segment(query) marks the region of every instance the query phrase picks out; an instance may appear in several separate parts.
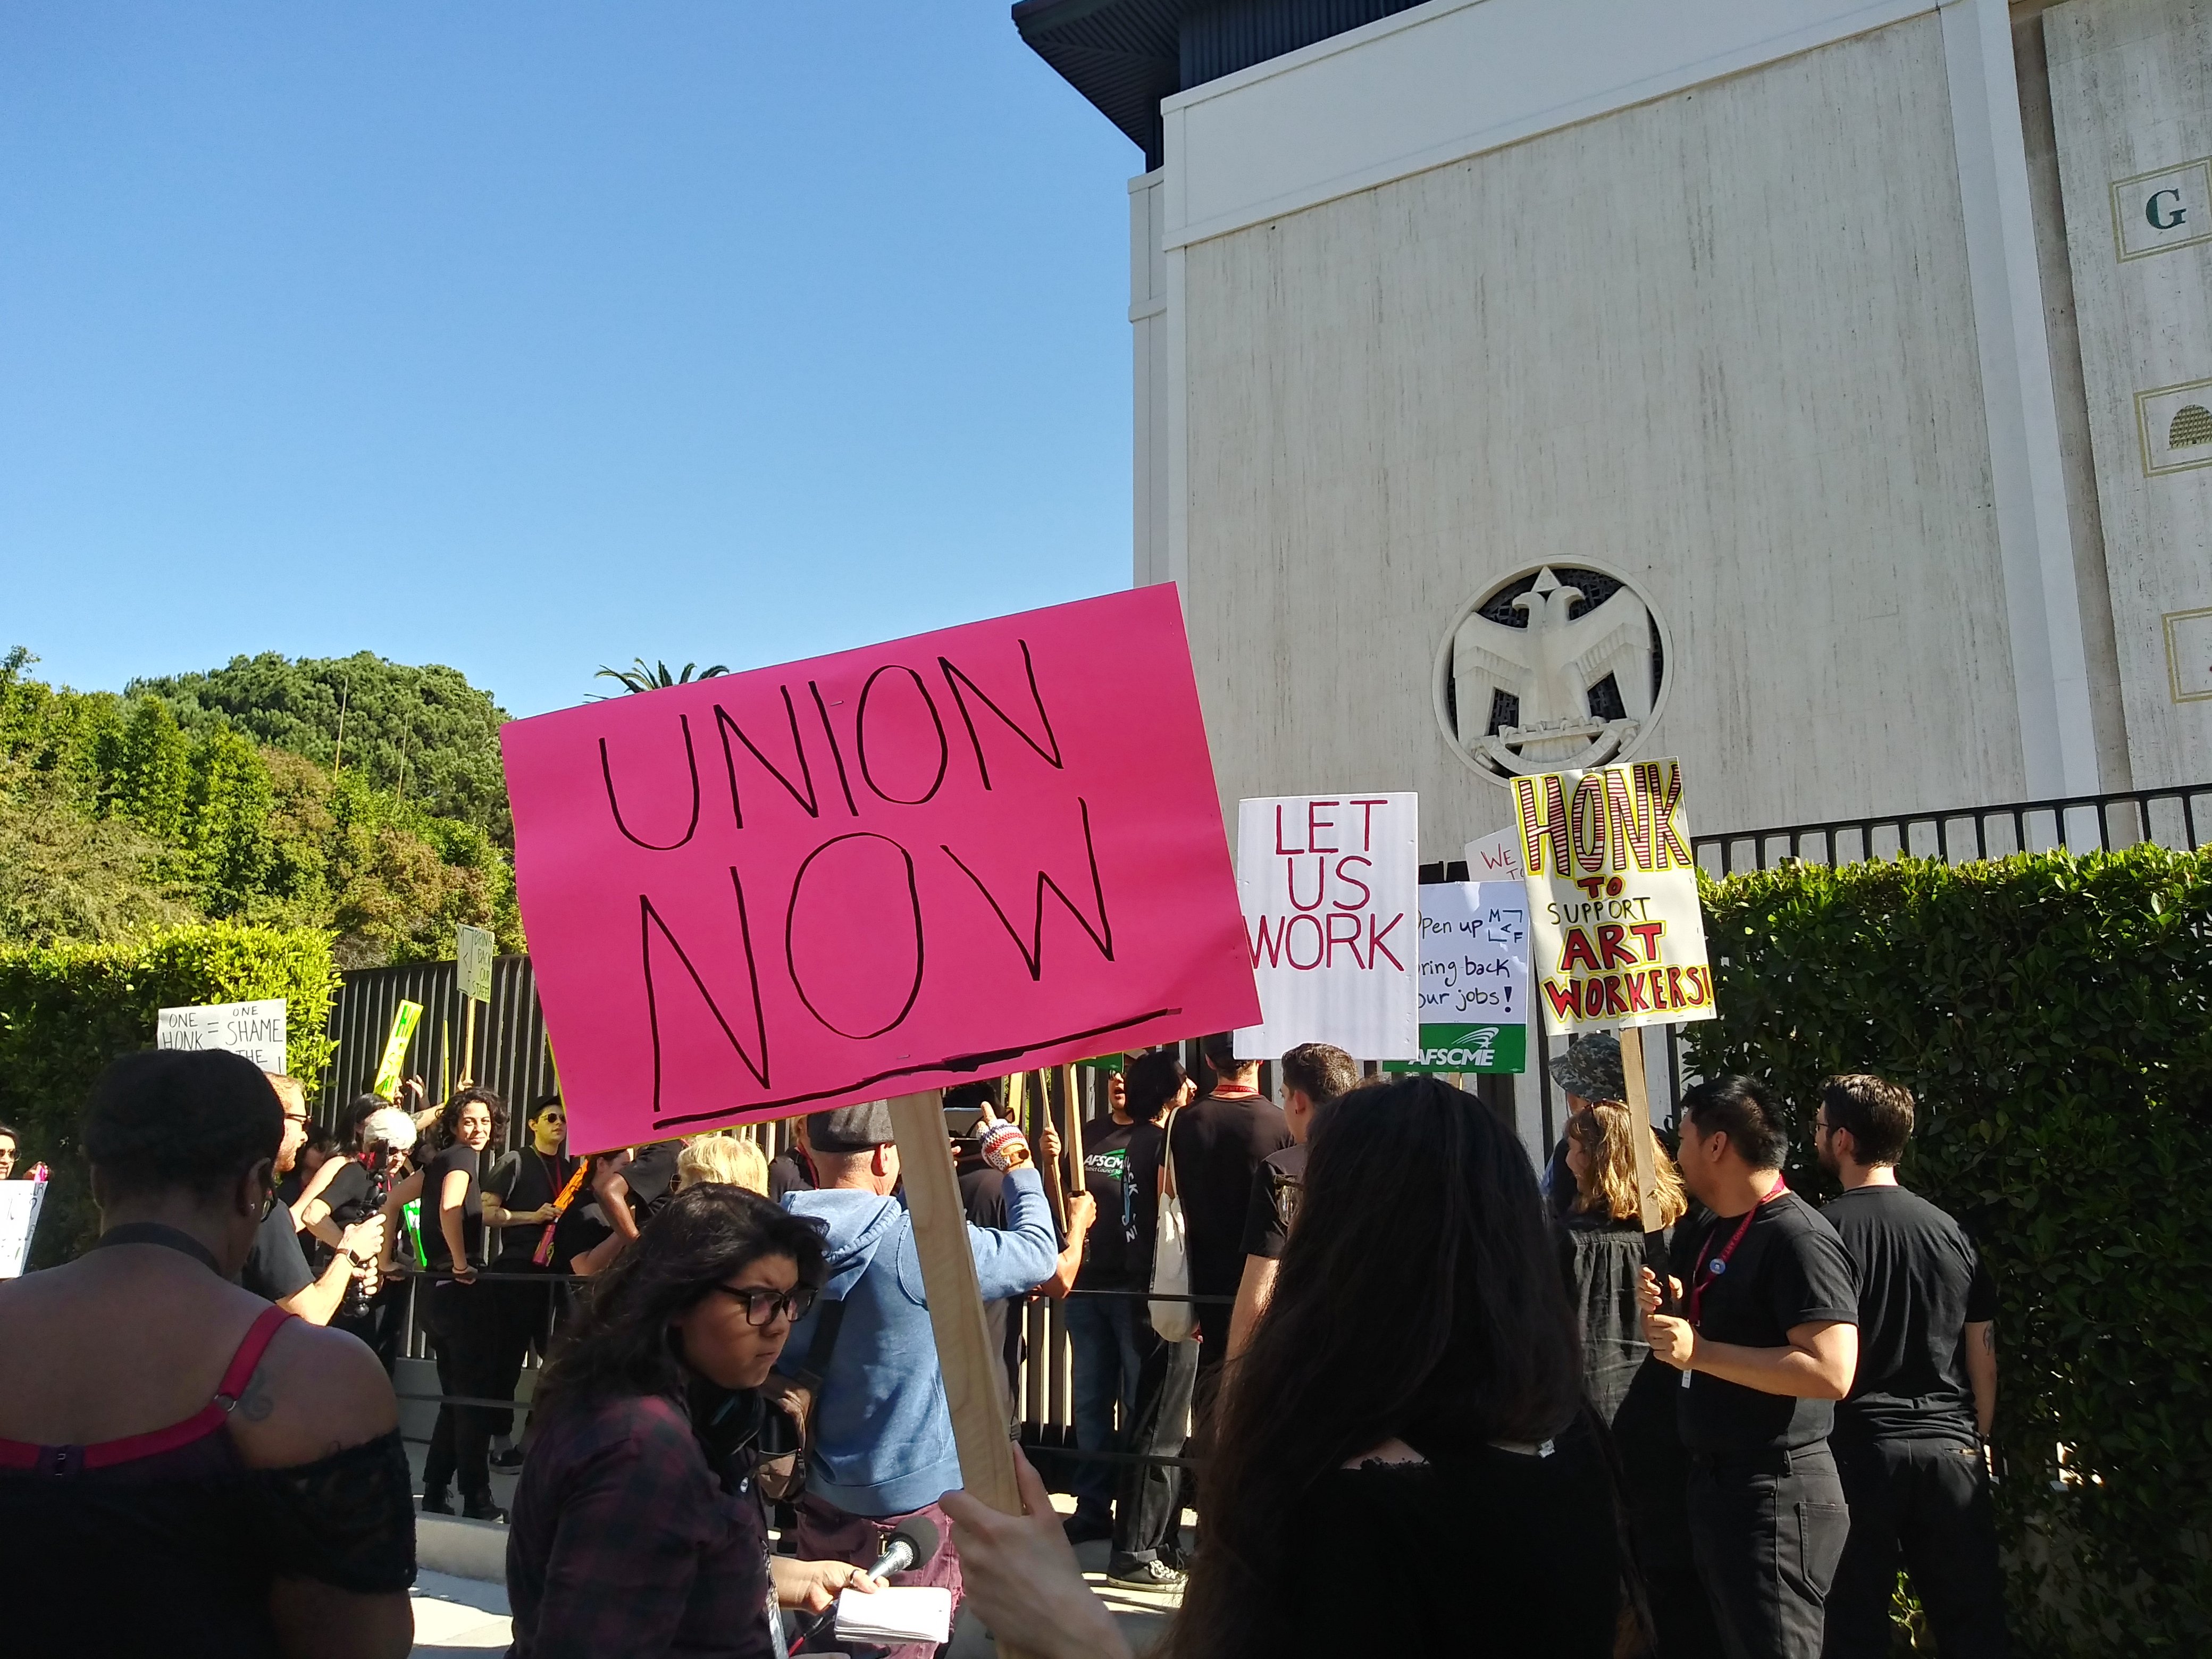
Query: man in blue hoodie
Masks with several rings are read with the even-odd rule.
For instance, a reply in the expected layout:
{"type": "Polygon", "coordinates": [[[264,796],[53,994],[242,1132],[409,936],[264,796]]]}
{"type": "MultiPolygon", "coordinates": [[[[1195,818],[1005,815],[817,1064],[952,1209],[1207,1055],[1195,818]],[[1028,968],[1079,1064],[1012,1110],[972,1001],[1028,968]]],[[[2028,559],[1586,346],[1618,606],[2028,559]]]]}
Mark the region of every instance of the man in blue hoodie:
{"type": "MultiPolygon", "coordinates": [[[[805,1491],[799,1502],[798,1547],[804,1556],[872,1565],[887,1535],[907,1516],[926,1511],[945,1540],[935,1559],[894,1583],[943,1585],[960,1601],[959,1564],[937,1498],[963,1484],[910,1217],[896,1189],[901,1168],[888,1105],[874,1103],[811,1115],[806,1130],[820,1186],[785,1194],[785,1207],[823,1224],[830,1277],[812,1311],[791,1332],[784,1370],[803,1369],[819,1376],[805,1491]]],[[[1060,1251],[1053,1217],[1025,1141],[1012,1125],[1000,1125],[985,1154],[1007,1174],[1006,1230],[968,1229],[983,1301],[1023,1296],[1054,1275],[1060,1251]]],[[[880,1652],[888,1659],[928,1659],[926,1644],[877,1650],[846,1645],[855,1656],[880,1652]]]]}

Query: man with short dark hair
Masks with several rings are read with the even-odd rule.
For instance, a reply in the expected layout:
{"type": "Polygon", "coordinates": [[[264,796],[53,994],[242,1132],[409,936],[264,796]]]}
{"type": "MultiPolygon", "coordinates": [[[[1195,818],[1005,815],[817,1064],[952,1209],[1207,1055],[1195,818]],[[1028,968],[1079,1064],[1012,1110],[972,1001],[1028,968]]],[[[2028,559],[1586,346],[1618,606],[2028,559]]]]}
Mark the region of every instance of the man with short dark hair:
{"type": "MultiPolygon", "coordinates": [[[[1212,1090],[1175,1114],[1168,1132],[1174,1184],[1183,1210],[1191,1291],[1195,1297],[1234,1298],[1242,1275],[1243,1231],[1255,1173],[1267,1158],[1294,1143],[1284,1113],[1257,1091],[1260,1061],[1237,1059],[1231,1033],[1204,1038],[1200,1051],[1216,1079],[1212,1090]]],[[[1208,1399],[1210,1379],[1227,1354],[1231,1322],[1229,1307],[1200,1300],[1195,1309],[1200,1335],[1200,1401],[1208,1399]]]]}
{"type": "Polygon", "coordinates": [[[1780,1172],[1789,1146],[1777,1100],[1754,1079],[1726,1075],[1696,1085],[1683,1097],[1679,1167],[1685,1185],[1715,1216],[1687,1255],[1692,1281],[1672,1285],[1680,1315],[1661,1313],[1657,1281],[1644,1269],[1644,1325],[1654,1358],[1682,1373],[1677,1422],[1692,1463],[1686,1504],[1697,1564],[1730,1659],[1815,1659],[1821,1650],[1825,1601],[1850,1524],[1829,1440],[1836,1402],[1849,1393],[1857,1360],[1857,1287],[1840,1239],[1814,1208],[1790,1190],[1780,1172]]]}
{"type": "Polygon", "coordinates": [[[1277,1267],[1302,1190],[1310,1137],[1317,1115],[1357,1086],[1361,1079],[1358,1065],[1347,1052],[1326,1043],[1301,1044],[1285,1054],[1280,1063],[1284,1115],[1293,1144],[1266,1157],[1254,1175],[1243,1241],[1244,1259],[1231,1315],[1226,1357],[1232,1360],[1242,1355],[1271,1296],[1277,1267]]]}
{"type": "Polygon", "coordinates": [[[1827,1604],[1825,1651],[1829,1659],[1879,1659],[1889,1650],[1891,1601],[1899,1564],[1910,1573],[1946,1659],[1991,1659],[2006,1652],[2002,1578],[1983,1443],[1991,1426],[1997,1384],[1993,1325],[1996,1291],[1969,1239],[1950,1215],[1898,1184],[1895,1170],[1912,1130],[1915,1104],[1910,1091],[1881,1077],[1858,1073],[1826,1079],[1815,1124],[1815,1152],[1844,1191],[1824,1209],[1858,1272],[1861,1357],[1854,1385],[1836,1412],[1833,1447],[1851,1518],[1850,1535],[1827,1604]]]}

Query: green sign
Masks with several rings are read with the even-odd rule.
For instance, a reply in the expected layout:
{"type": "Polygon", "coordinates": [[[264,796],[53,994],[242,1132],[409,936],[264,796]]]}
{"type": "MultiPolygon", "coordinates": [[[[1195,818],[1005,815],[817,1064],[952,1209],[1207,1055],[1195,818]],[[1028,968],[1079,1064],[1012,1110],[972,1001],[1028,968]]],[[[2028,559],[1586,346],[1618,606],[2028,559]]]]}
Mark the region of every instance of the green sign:
{"type": "Polygon", "coordinates": [[[388,1100],[395,1098],[402,1075],[404,1059],[423,1011],[421,1004],[403,1000],[398,1004],[372,1091],[388,1100]]]}
{"type": "Polygon", "coordinates": [[[1517,1024],[1504,1025],[1421,1025],[1419,1031],[1422,1053],[1419,1060],[1409,1062],[1385,1062],[1384,1070],[1518,1073],[1527,1071],[1526,1025],[1517,1024]]]}

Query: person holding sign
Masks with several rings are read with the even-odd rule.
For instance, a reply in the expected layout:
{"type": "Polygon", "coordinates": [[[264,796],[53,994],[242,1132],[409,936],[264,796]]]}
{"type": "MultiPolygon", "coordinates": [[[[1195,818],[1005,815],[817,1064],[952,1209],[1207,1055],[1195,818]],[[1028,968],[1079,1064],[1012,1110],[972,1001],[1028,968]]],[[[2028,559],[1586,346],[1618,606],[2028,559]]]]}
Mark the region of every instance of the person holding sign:
{"type": "Polygon", "coordinates": [[[134,1053],[112,1063],[94,1086],[81,1130],[103,1230],[95,1245],[69,1263],[0,1285],[0,1529],[13,1588],[0,1644],[21,1655],[175,1654],[283,1656],[290,1659],[404,1659],[412,1641],[413,1521],[392,1386],[360,1342],[309,1325],[233,1283],[273,1201],[284,1115],[269,1083],[252,1060],[222,1050],[134,1053]]]}
{"type": "Polygon", "coordinates": [[[1680,1314],[1663,1313],[1656,1278],[1642,1269],[1644,1332],[1656,1359],[1681,1373],[1677,1412],[1681,1438],[1692,1456],[1687,1511],[1698,1566],[1730,1659],[1816,1659],[1822,1650],[1825,1601],[1850,1529],[1844,1495],[1828,1442],[1836,1403],[1850,1392],[1858,1359],[1858,1291],[1851,1263],[1833,1226],[1788,1187],[1781,1172],[1789,1146],[1777,1100],[1752,1078],[1727,1076],[1700,1083],[1684,1094],[1679,1164],[1684,1186],[1715,1215],[1690,1254],[1691,1282],[1671,1286],[1680,1314]]]}
{"type": "MultiPolygon", "coordinates": [[[[868,1565],[878,1558],[884,1538],[904,1518],[934,1509],[938,1497],[961,1480],[958,1459],[919,1266],[912,1216],[895,1196],[902,1165],[890,1109],[878,1103],[815,1114],[808,1122],[809,1142],[823,1187],[787,1194],[783,1206],[796,1215],[816,1218],[825,1230],[829,1273],[822,1304],[803,1318],[787,1346],[808,1375],[797,1379],[813,1396],[805,1491],[798,1501],[797,1544],[801,1555],[868,1565]]],[[[983,1302],[1024,1294],[1054,1274],[1060,1247],[1050,1209],[1024,1138],[1013,1125],[1000,1124],[986,1152],[1007,1175],[1008,1228],[966,1228],[983,1302]]],[[[949,1546],[897,1582],[942,1586],[959,1602],[960,1580],[957,1554],[949,1546]]],[[[926,1659],[926,1650],[891,1649],[902,1659],[926,1659]]]]}

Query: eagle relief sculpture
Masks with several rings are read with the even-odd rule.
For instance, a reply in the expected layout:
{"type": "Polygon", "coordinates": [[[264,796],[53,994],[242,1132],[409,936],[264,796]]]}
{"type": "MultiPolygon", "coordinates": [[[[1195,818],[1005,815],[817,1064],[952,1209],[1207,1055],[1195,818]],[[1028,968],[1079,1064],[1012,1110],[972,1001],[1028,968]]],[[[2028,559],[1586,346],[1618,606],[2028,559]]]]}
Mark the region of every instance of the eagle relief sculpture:
{"type": "Polygon", "coordinates": [[[1492,619],[1477,605],[1457,625],[1449,642],[1451,732],[1462,753],[1480,769],[1501,776],[1601,766],[1624,756],[1650,722],[1655,702],[1655,630],[1650,610],[1625,583],[1577,617],[1570,613],[1588,597],[1583,589],[1564,583],[1547,566],[1510,604],[1528,617],[1525,628],[1492,619]]]}

